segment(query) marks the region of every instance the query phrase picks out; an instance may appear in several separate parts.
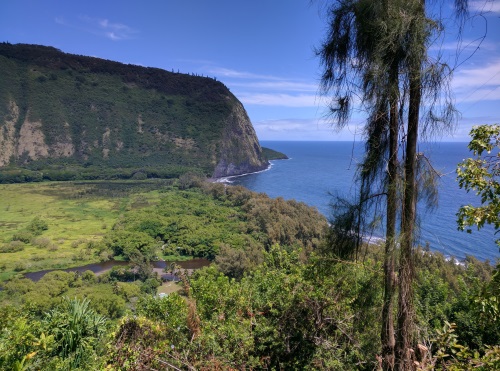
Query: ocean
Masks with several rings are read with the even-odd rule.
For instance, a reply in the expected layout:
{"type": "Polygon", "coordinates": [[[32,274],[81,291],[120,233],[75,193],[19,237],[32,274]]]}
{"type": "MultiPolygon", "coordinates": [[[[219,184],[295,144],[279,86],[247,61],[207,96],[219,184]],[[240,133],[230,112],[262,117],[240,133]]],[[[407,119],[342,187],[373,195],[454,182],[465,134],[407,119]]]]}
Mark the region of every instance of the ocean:
{"type": "MultiPolygon", "coordinates": [[[[352,182],[358,164],[363,158],[363,145],[359,143],[345,142],[303,142],[261,141],[262,146],[285,153],[291,159],[273,161],[269,169],[262,172],[224,179],[224,181],[237,185],[241,185],[253,191],[266,193],[271,197],[282,197],[287,200],[294,199],[315,207],[328,218],[331,214],[329,206],[333,199],[332,195],[349,196],[356,192],[352,182]]],[[[424,152],[431,160],[435,169],[442,173],[439,183],[439,197],[438,206],[432,212],[423,205],[418,205],[419,225],[418,243],[424,246],[428,244],[431,250],[439,251],[446,256],[462,260],[467,255],[472,255],[481,260],[489,260],[493,263],[500,257],[499,250],[495,242],[494,228],[487,226],[479,231],[473,226],[471,234],[457,230],[456,214],[461,205],[468,204],[479,205],[478,197],[459,188],[456,178],[456,168],[458,163],[471,155],[467,148],[467,143],[433,143],[420,145],[419,152],[424,152]]],[[[380,231],[372,237],[382,237],[384,231],[380,231]]]]}

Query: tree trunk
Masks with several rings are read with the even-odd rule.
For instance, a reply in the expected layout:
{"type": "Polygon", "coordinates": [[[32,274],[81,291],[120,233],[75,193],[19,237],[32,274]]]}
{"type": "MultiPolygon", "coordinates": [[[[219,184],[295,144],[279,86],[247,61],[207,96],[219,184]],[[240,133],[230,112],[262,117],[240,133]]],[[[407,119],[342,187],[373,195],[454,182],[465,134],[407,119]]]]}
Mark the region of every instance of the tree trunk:
{"type": "Polygon", "coordinates": [[[413,370],[413,353],[412,348],[414,328],[414,311],[412,286],[414,278],[413,255],[414,228],[416,216],[416,163],[419,120],[419,111],[421,99],[421,85],[420,64],[411,72],[410,81],[410,89],[407,138],[406,147],[405,172],[403,200],[402,221],[401,231],[402,235],[400,254],[399,279],[398,322],[398,329],[396,347],[396,365],[398,370],[402,371],[413,370]]]}
{"type": "MultiPolygon", "coordinates": [[[[394,261],[394,256],[396,240],[397,197],[398,161],[398,100],[397,93],[392,93],[390,105],[389,130],[389,151],[387,192],[386,217],[386,235],[384,265],[384,300],[382,312],[382,331],[381,335],[383,370],[394,370],[394,357],[395,341],[394,328],[393,307],[395,292],[394,261]]],[[[397,87],[398,75],[397,67],[393,67],[393,76],[390,77],[396,80],[394,82],[397,87]]]]}

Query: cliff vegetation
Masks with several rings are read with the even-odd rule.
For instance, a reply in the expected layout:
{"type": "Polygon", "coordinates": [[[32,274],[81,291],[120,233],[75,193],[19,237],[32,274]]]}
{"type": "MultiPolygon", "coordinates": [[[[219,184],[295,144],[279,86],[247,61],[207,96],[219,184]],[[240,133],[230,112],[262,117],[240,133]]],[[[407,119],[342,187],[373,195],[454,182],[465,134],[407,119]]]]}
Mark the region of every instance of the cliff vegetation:
{"type": "Polygon", "coordinates": [[[1,182],[35,181],[43,179],[56,180],[145,177],[176,177],[190,170],[208,176],[228,176],[260,170],[267,166],[254,130],[244,108],[234,95],[221,83],[212,78],[131,65],[90,57],[67,54],[51,47],[33,45],[1,43],[0,48],[0,70],[3,76],[0,83],[0,165],[3,169],[1,182]]]}

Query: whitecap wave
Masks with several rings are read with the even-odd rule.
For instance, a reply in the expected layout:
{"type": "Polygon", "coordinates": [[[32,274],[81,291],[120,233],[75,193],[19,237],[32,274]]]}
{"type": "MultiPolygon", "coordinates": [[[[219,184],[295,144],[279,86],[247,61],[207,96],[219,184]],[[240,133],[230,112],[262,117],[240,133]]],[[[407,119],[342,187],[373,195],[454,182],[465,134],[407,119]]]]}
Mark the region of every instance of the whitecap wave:
{"type": "Polygon", "coordinates": [[[445,260],[449,262],[451,262],[456,265],[465,267],[466,265],[465,261],[462,261],[453,256],[451,256],[447,255],[446,257],[445,255],[445,260]]]}
{"type": "Polygon", "coordinates": [[[232,179],[233,179],[249,175],[261,173],[265,172],[271,169],[273,165],[272,161],[269,161],[269,166],[265,169],[259,171],[246,173],[237,175],[230,176],[226,177],[218,178],[214,181],[217,183],[223,183],[230,184],[234,182],[232,179]]]}

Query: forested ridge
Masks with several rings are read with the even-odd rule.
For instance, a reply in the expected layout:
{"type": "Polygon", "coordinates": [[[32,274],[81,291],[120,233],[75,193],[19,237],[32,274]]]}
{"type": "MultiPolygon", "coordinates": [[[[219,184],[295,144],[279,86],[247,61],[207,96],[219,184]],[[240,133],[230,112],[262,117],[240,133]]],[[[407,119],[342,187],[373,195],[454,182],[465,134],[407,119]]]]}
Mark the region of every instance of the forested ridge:
{"type": "Polygon", "coordinates": [[[51,47],[36,45],[0,43],[0,70],[4,73],[0,84],[0,155],[0,183],[48,180],[156,178],[173,178],[187,172],[197,172],[204,175],[217,177],[251,172],[265,169],[268,165],[245,109],[225,85],[213,78],[120,63],[92,57],[68,54],[51,47]]]}

